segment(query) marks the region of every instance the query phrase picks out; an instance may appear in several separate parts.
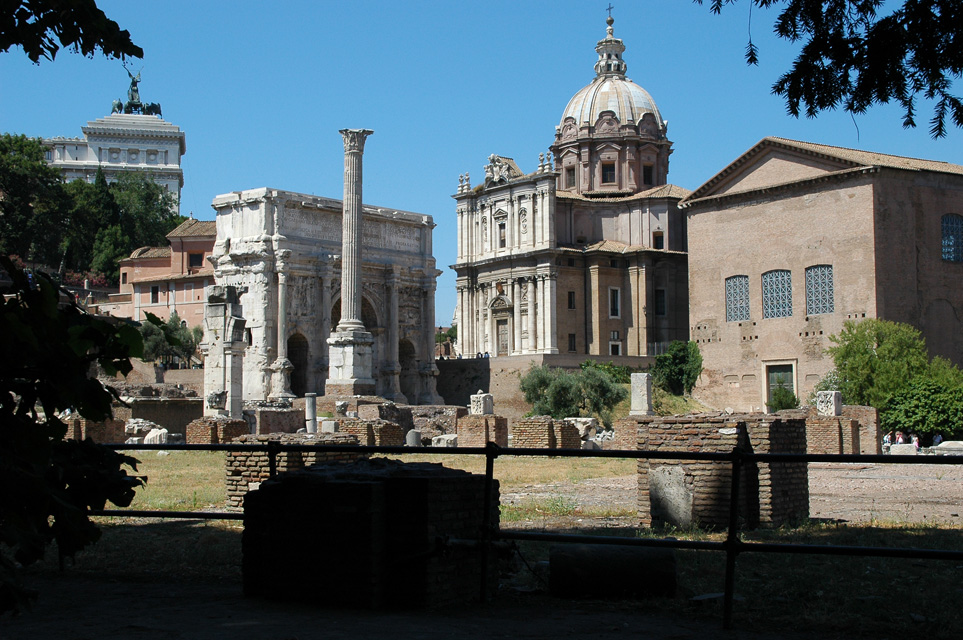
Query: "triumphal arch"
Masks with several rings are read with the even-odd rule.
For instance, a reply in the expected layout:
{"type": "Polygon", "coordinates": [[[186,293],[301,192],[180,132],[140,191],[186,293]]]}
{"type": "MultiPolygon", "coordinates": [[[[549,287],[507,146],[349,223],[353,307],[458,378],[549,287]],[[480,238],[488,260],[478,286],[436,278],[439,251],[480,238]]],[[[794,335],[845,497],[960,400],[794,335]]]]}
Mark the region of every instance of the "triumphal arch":
{"type": "MultiPolygon", "coordinates": [[[[344,356],[338,353],[343,294],[342,257],[358,266],[357,252],[343,250],[344,203],[339,200],[261,187],[217,196],[211,204],[216,212],[217,235],[212,260],[217,286],[230,289],[236,300],[233,313],[243,318],[243,330],[225,346],[231,360],[213,362],[209,356],[206,375],[225,374],[221,389],[237,388],[245,401],[289,398],[309,393],[341,393],[343,388],[332,389],[344,356]]],[[[432,217],[422,214],[361,204],[360,319],[371,338],[369,391],[398,403],[440,404],[435,385],[434,344],[434,297],[438,272],[432,253],[432,217]]],[[[353,298],[350,307],[358,308],[353,298]]]]}

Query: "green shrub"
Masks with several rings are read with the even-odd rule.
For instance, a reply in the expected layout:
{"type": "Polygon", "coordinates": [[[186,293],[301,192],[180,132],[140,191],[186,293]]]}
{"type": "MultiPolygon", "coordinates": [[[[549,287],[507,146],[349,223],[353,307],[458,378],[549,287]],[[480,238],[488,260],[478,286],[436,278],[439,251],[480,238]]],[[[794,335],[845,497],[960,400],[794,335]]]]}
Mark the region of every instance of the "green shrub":
{"type": "Polygon", "coordinates": [[[771,393],[771,400],[767,404],[768,412],[773,413],[781,410],[798,408],[799,402],[797,398],[792,391],[783,387],[775,387],[771,393]]]}
{"type": "Polygon", "coordinates": [[[702,357],[697,344],[692,341],[673,341],[664,353],[656,357],[655,362],[651,369],[654,383],[663,389],[675,395],[690,394],[702,370],[702,357]]]}

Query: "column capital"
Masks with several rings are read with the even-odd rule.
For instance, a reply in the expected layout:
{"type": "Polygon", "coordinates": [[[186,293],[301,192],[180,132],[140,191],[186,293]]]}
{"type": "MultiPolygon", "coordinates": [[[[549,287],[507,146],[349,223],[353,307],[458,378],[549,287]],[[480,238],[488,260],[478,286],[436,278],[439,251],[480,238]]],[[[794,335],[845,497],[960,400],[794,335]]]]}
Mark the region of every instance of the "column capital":
{"type": "Polygon", "coordinates": [[[346,153],[351,152],[363,153],[365,143],[367,136],[373,134],[373,130],[361,129],[343,129],[338,131],[342,135],[344,143],[344,150],[346,153]]]}

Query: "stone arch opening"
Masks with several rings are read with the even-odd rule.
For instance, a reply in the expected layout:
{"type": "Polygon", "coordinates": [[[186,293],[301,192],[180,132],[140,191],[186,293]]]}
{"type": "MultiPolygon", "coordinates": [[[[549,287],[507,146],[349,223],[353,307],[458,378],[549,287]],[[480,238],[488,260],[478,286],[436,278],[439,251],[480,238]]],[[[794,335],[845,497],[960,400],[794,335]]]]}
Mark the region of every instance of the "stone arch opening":
{"type": "Polygon", "coordinates": [[[299,397],[303,397],[307,391],[307,375],[309,348],[307,338],[298,333],[291,336],[287,342],[287,348],[288,358],[294,367],[291,373],[290,381],[292,393],[299,397]]]}
{"type": "MultiPolygon", "coordinates": [[[[361,318],[365,326],[366,330],[371,331],[376,328],[380,327],[378,316],[374,307],[367,298],[362,297],[361,318]]],[[[341,299],[339,298],[332,304],[331,317],[331,330],[335,331],[341,318],[341,299]]]]}
{"type": "Polygon", "coordinates": [[[419,386],[418,371],[418,364],[416,358],[416,351],[414,346],[408,339],[400,339],[398,346],[398,358],[400,367],[399,380],[400,389],[403,395],[407,398],[409,403],[413,404],[417,403],[419,386]]]}

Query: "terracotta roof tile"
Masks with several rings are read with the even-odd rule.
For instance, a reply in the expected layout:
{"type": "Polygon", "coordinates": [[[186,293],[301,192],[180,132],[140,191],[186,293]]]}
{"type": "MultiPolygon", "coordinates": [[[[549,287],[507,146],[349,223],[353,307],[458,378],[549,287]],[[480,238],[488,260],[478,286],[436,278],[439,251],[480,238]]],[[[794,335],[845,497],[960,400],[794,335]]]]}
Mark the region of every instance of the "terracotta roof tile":
{"type": "Polygon", "coordinates": [[[216,235],[216,221],[206,221],[189,218],[165,236],[169,238],[176,237],[204,237],[208,236],[212,237],[216,235]]]}
{"type": "Polygon", "coordinates": [[[148,247],[144,246],[137,249],[132,252],[129,258],[169,258],[171,255],[171,247],[148,247]]]}

